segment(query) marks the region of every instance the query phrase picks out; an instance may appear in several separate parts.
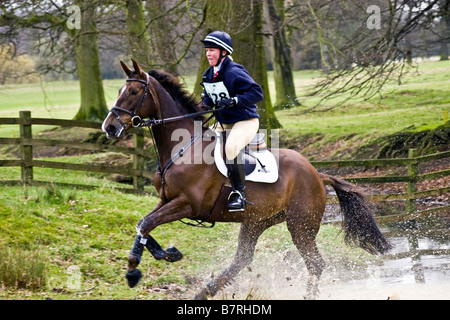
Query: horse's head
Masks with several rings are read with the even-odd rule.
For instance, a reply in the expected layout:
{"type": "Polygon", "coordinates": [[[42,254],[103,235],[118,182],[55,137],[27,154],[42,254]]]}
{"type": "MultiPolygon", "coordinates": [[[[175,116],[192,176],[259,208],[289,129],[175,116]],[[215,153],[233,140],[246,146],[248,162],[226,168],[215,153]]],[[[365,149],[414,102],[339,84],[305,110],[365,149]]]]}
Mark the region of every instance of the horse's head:
{"type": "Polygon", "coordinates": [[[102,129],[106,134],[109,139],[120,139],[124,137],[126,132],[132,125],[132,118],[137,117],[144,119],[151,116],[154,111],[155,103],[153,96],[151,85],[151,81],[149,75],[132,59],[134,71],[121,61],[120,62],[123,70],[128,78],[125,84],[119,91],[118,97],[108,115],[103,122],[102,129]]]}

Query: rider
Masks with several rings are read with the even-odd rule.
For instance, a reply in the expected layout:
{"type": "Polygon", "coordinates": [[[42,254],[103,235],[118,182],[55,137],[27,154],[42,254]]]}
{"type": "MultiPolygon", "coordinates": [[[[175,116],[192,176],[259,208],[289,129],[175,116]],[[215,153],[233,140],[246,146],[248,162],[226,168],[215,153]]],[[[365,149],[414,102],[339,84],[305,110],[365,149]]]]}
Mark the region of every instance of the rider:
{"type": "Polygon", "coordinates": [[[227,137],[225,147],[226,161],[228,169],[228,173],[232,187],[228,203],[229,211],[245,211],[245,176],[243,155],[241,151],[255,136],[259,128],[259,116],[255,104],[263,99],[263,92],[261,86],[254,81],[243,66],[232,61],[231,55],[233,51],[232,39],[225,31],[214,31],[201,41],[206,49],[206,54],[210,67],[204,72],[202,84],[204,88],[203,103],[209,106],[223,109],[215,115],[223,130],[227,130],[227,137]]]}

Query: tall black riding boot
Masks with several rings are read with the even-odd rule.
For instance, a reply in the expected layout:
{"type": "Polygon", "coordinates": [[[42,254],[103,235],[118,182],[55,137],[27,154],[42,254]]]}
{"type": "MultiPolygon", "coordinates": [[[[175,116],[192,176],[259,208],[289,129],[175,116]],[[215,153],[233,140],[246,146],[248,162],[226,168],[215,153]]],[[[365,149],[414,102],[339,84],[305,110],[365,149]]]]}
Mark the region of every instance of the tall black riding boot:
{"type": "Polygon", "coordinates": [[[238,161],[239,155],[232,163],[228,164],[229,176],[232,187],[232,191],[228,198],[228,207],[230,212],[243,211],[245,210],[245,196],[244,192],[245,186],[245,176],[244,165],[242,161],[238,161]]]}

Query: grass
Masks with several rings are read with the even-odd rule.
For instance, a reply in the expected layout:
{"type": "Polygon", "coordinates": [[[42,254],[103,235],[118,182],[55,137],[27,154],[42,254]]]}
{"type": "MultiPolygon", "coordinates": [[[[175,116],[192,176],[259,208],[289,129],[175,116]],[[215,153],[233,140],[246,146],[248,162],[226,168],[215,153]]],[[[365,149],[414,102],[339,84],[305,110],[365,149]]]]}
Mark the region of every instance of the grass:
{"type": "MultiPolygon", "coordinates": [[[[322,148],[324,143],[332,146],[328,149],[334,149],[336,154],[346,155],[344,150],[350,144],[352,149],[374,140],[404,130],[413,130],[417,131],[436,128],[444,124],[444,112],[450,112],[450,61],[431,61],[419,63],[418,72],[413,72],[404,78],[402,84],[390,83],[382,92],[381,96],[376,96],[366,101],[354,99],[336,108],[332,108],[334,101],[305,114],[305,111],[315,106],[317,98],[300,98],[301,106],[283,110],[276,112],[277,117],[283,126],[282,137],[287,140],[292,140],[290,145],[301,144],[302,136],[322,136],[326,138],[312,141],[302,151],[310,158],[314,158],[317,149],[322,148]],[[341,141],[342,149],[332,144],[341,141]]],[[[310,78],[300,76],[298,71],[295,76],[297,93],[301,95],[305,90],[318,75],[313,73],[310,78]]]]}
{"type": "Polygon", "coordinates": [[[0,248],[0,283],[7,287],[11,287],[21,289],[41,289],[47,282],[46,265],[45,261],[42,257],[40,252],[23,251],[9,248],[0,248]]]}
{"type": "MultiPolygon", "coordinates": [[[[76,172],[35,168],[35,177],[45,181],[86,183],[100,186],[91,191],[51,186],[45,187],[27,187],[15,186],[0,189],[0,276],[0,299],[170,299],[191,298],[198,289],[198,284],[209,279],[210,275],[219,272],[231,262],[236,251],[239,224],[218,224],[212,229],[198,229],[176,222],[160,226],[151,233],[165,248],[173,244],[185,255],[182,260],[173,264],[155,260],[146,252],[140,265],[145,277],[136,289],[129,289],[124,278],[126,272],[127,256],[135,236],[135,225],[159,200],[152,195],[142,196],[121,193],[116,189],[123,186],[98,174],[88,174],[76,172]]],[[[285,265],[285,256],[298,255],[284,223],[269,230],[261,236],[253,266],[256,272],[243,271],[242,279],[246,280],[259,274],[270,280],[272,272],[283,276],[279,269],[285,265]]],[[[350,262],[361,265],[371,258],[361,250],[346,247],[338,228],[323,225],[319,234],[319,248],[330,265],[350,262]]],[[[16,168],[0,169],[0,179],[11,180],[19,178],[21,172],[16,168]]],[[[92,161],[95,155],[72,156],[71,161],[79,163],[92,161]]],[[[285,278],[296,277],[298,271],[286,270],[285,278]]],[[[297,259],[294,264],[301,270],[305,270],[303,260],[297,259]]],[[[66,161],[69,157],[61,157],[54,160],[66,161]]],[[[305,284],[302,277],[298,284],[305,284]]]]}
{"type": "MultiPolygon", "coordinates": [[[[78,81],[53,81],[55,82],[38,83],[3,85],[0,88],[1,105],[0,112],[0,117],[11,116],[11,113],[20,110],[29,110],[37,117],[49,117],[53,118],[69,119],[73,118],[77,111],[80,102],[79,85],[78,81]]],[[[120,79],[114,80],[104,80],[105,97],[108,104],[110,104],[116,99],[119,88],[122,86],[124,81],[120,79]]]]}
{"type": "MultiPolygon", "coordinates": [[[[41,118],[72,119],[76,114],[80,104],[79,83],[76,81],[57,81],[59,82],[38,83],[6,85],[0,86],[0,117],[18,117],[21,110],[27,110],[31,111],[32,117],[41,118]]],[[[118,89],[122,86],[124,81],[120,79],[114,80],[104,80],[104,88],[107,105],[111,106],[117,97],[118,89]]],[[[7,137],[20,135],[18,127],[12,126],[0,126],[0,136],[7,137]]],[[[46,126],[34,126],[34,133],[49,128],[46,126]]]]}
{"type": "MultiPolygon", "coordinates": [[[[152,195],[140,196],[121,193],[117,189],[123,186],[99,174],[34,168],[35,180],[91,184],[99,187],[89,191],[55,187],[0,187],[0,299],[157,299],[192,298],[199,284],[208,279],[210,274],[220,272],[232,259],[236,248],[239,225],[235,224],[218,224],[212,229],[196,229],[177,222],[158,227],[152,234],[165,248],[173,244],[185,255],[182,260],[173,264],[155,260],[145,252],[141,266],[144,276],[142,283],[132,290],[127,287],[124,277],[126,271],[127,257],[135,236],[134,226],[159,200],[152,195]]],[[[352,144],[409,128],[416,130],[435,127],[443,123],[443,110],[450,111],[449,92],[450,62],[425,62],[420,65],[419,74],[411,74],[402,85],[390,85],[382,96],[366,101],[354,101],[327,112],[302,113],[316,101],[302,99],[302,106],[275,112],[283,127],[282,135],[294,139],[302,135],[323,135],[327,139],[312,144],[311,150],[320,144],[346,139],[352,144]]],[[[40,84],[0,86],[0,117],[17,116],[19,110],[30,109],[33,117],[49,117],[69,119],[75,115],[79,101],[77,82],[44,83],[45,95],[40,84]]],[[[291,273],[298,275],[300,270],[305,270],[302,260],[294,260],[298,268],[292,271],[282,269],[291,254],[296,252],[284,223],[265,232],[258,244],[253,273],[245,269],[240,279],[252,278],[256,282],[260,282],[259,271],[269,277],[291,277],[291,273]]],[[[337,227],[323,225],[318,236],[319,248],[329,265],[363,265],[370,257],[361,250],[347,248],[337,227]]],[[[297,89],[300,96],[306,86],[319,76],[318,72],[301,71],[294,73],[297,89]]],[[[124,80],[106,80],[105,87],[108,105],[112,104],[124,80]]],[[[0,180],[18,180],[20,176],[19,168],[0,168],[0,180]]],[[[96,159],[97,155],[54,158],[54,160],[87,163],[96,159]]],[[[19,135],[12,126],[0,126],[0,137],[19,135]]],[[[195,78],[187,77],[190,89],[195,78]]],[[[9,154],[0,154],[0,158],[9,158],[9,154]]]]}
{"type": "MultiPolygon", "coordinates": [[[[193,296],[197,283],[208,278],[210,273],[218,272],[232,260],[237,243],[238,224],[219,224],[212,229],[196,229],[177,222],[158,227],[152,234],[164,247],[174,245],[183,252],[185,258],[174,264],[154,260],[148,253],[144,253],[141,269],[144,274],[143,282],[135,289],[129,289],[125,283],[126,259],[135,235],[134,226],[143,215],[155,205],[157,198],[150,196],[139,196],[123,194],[106,187],[91,191],[74,190],[65,188],[9,187],[0,199],[1,240],[0,247],[2,278],[0,277],[0,299],[132,299],[189,298],[193,296]],[[74,283],[73,269],[78,272],[78,280],[74,283]],[[175,291],[163,289],[168,287],[175,291]]],[[[285,225],[279,225],[265,233],[258,245],[256,261],[280,264],[283,252],[295,252],[285,225]]],[[[324,226],[320,232],[319,245],[325,256],[334,259],[355,260],[355,256],[361,255],[361,250],[346,248],[336,228],[324,226]],[[333,254],[339,246],[339,255],[333,254]]]]}
{"type": "MultiPolygon", "coordinates": [[[[429,61],[420,63],[418,71],[414,71],[404,78],[402,84],[392,83],[388,84],[381,96],[377,96],[367,101],[352,100],[337,108],[324,112],[319,108],[313,112],[303,113],[308,109],[314,106],[318,99],[305,97],[308,87],[321,77],[317,71],[295,71],[294,76],[297,93],[302,106],[284,110],[277,111],[276,115],[283,127],[281,136],[296,140],[299,136],[322,134],[330,141],[336,141],[353,136],[354,140],[365,141],[394,133],[413,126],[417,130],[432,129],[443,124],[444,111],[450,112],[450,61],[429,61]]],[[[77,81],[65,81],[41,84],[7,85],[0,87],[0,117],[18,116],[19,110],[31,110],[33,117],[46,117],[68,119],[72,119],[78,110],[79,100],[79,90],[77,81]]],[[[117,96],[117,91],[124,84],[122,79],[104,81],[105,94],[108,106],[112,105],[117,96]]],[[[18,127],[4,125],[0,127],[0,137],[15,137],[19,135],[18,127]]],[[[184,76],[187,86],[192,91],[195,81],[195,76],[184,76]]],[[[273,80],[273,75],[269,71],[269,84],[272,98],[276,95],[273,80]]],[[[42,126],[33,126],[34,133],[47,128],[42,126]]],[[[332,104],[326,104],[323,109],[329,108],[332,104]]]]}
{"type": "MultiPolygon", "coordinates": [[[[1,247],[17,253],[26,251],[39,252],[45,262],[48,280],[45,286],[38,288],[8,286],[4,283],[5,288],[0,294],[4,298],[22,298],[24,292],[37,296],[43,294],[53,299],[70,299],[76,297],[67,285],[68,277],[67,270],[71,267],[78,267],[83,278],[75,291],[82,291],[99,285],[99,290],[83,297],[89,297],[93,294],[99,299],[133,298],[146,291],[145,286],[156,286],[162,283],[184,283],[184,269],[189,269],[191,264],[169,265],[146,258],[147,274],[145,285],[138,291],[128,290],[123,277],[126,265],[126,258],[135,234],[134,226],[144,213],[152,208],[158,199],[151,197],[127,195],[106,188],[88,192],[68,189],[10,187],[7,192],[9,197],[3,197],[0,202],[0,213],[2,221],[1,247]]],[[[153,234],[164,245],[174,244],[183,246],[188,261],[199,257],[191,253],[189,244],[202,233],[191,234],[179,224],[163,226],[153,234]],[[189,241],[176,241],[180,237],[189,241]]],[[[211,240],[216,235],[208,235],[211,240]]]]}

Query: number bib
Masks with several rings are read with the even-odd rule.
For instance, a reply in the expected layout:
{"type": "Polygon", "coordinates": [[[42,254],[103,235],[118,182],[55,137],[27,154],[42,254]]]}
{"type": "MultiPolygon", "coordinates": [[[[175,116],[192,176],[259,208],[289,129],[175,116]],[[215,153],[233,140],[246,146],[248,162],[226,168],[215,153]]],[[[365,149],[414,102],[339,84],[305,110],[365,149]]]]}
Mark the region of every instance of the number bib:
{"type": "Polygon", "coordinates": [[[218,101],[225,99],[229,99],[230,98],[229,93],[223,82],[222,80],[222,82],[206,83],[204,81],[203,85],[204,87],[206,92],[215,105],[216,105],[218,101]]]}

